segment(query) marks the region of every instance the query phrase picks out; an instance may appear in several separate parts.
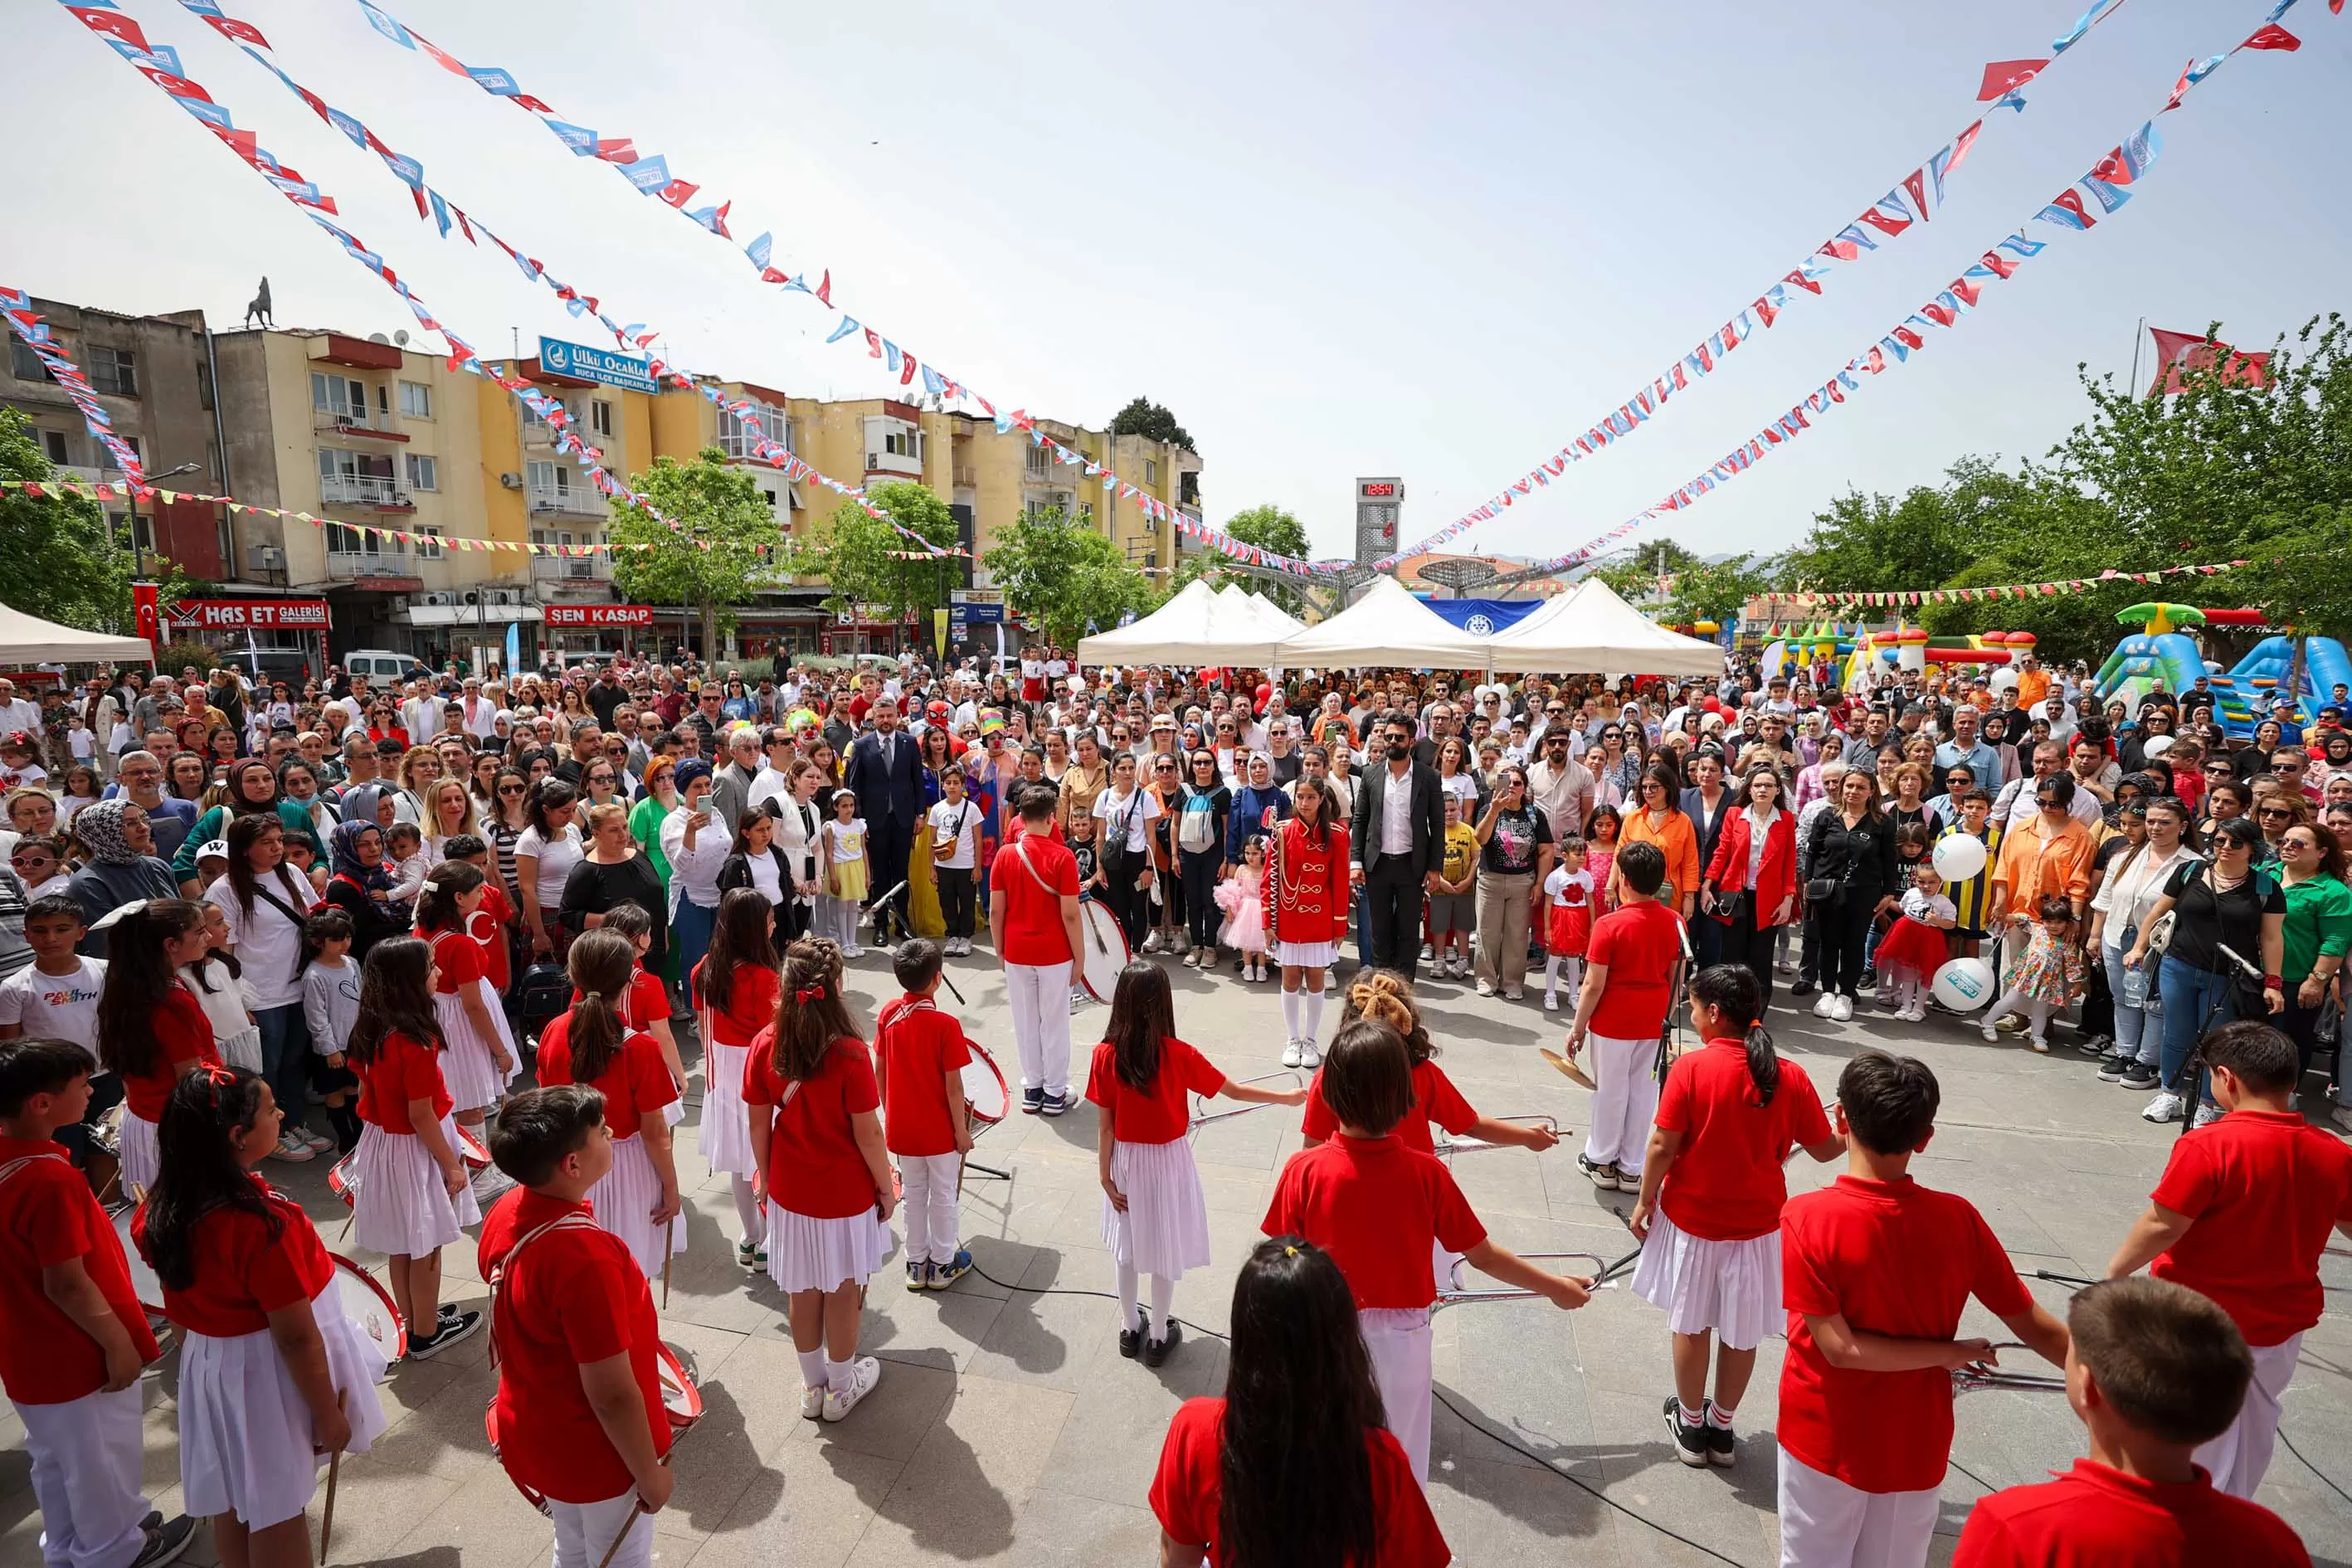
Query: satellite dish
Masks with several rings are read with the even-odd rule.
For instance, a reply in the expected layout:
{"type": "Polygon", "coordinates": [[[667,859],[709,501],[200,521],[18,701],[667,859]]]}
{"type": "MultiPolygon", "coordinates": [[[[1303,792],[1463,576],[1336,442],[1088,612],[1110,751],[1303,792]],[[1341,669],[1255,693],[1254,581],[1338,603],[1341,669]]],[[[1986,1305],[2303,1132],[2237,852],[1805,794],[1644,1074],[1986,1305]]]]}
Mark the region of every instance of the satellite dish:
{"type": "Polygon", "coordinates": [[[391,346],[391,340],[384,334],[378,332],[370,334],[368,341],[372,342],[387,346],[391,346]]]}
{"type": "Polygon", "coordinates": [[[404,330],[397,330],[393,335],[394,345],[404,348],[409,341],[410,334],[404,330]]]}

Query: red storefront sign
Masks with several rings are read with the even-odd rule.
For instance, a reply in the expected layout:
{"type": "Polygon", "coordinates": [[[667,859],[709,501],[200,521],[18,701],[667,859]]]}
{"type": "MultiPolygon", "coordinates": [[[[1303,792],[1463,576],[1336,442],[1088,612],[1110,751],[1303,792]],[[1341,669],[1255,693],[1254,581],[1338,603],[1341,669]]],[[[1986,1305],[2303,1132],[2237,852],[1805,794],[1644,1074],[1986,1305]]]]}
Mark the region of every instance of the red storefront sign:
{"type": "Polygon", "coordinates": [[[329,605],[324,599],[209,599],[180,602],[170,607],[170,619],[174,628],[326,631],[329,627],[329,605]]]}
{"type": "Polygon", "coordinates": [[[550,627],[618,627],[651,626],[656,613],[651,606],[626,605],[549,605],[544,607],[544,624],[550,627]]]}

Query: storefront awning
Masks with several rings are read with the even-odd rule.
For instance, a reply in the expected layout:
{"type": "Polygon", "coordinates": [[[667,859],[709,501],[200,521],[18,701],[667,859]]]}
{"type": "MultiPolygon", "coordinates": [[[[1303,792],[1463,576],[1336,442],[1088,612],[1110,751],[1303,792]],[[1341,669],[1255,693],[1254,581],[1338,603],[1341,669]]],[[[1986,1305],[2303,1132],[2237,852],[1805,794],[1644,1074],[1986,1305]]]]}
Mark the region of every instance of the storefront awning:
{"type": "Polygon", "coordinates": [[[542,608],[535,605],[494,604],[480,605],[412,605],[394,616],[395,623],[416,627],[444,627],[478,625],[502,626],[510,622],[539,623],[544,619],[542,608]]]}

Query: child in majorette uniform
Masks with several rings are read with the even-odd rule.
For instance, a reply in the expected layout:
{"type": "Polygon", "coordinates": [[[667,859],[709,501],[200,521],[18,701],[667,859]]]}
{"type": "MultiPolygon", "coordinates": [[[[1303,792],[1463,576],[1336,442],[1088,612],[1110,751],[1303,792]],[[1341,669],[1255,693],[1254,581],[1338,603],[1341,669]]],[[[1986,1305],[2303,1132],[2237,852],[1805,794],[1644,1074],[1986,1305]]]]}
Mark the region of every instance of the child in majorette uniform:
{"type": "Polygon", "coordinates": [[[1884,989],[1891,984],[1897,1017],[1913,1023],[1925,1020],[1925,992],[1949,952],[1949,934],[1957,925],[1956,905],[1943,892],[1942,879],[1931,862],[1924,861],[1912,869],[1910,886],[1900,897],[1901,914],[1878,943],[1875,963],[1884,989]]]}
{"type": "Polygon", "coordinates": [[[2130,1564],[2134,1568],[2308,1568],[2310,1556],[2293,1531],[2267,1509],[2226,1493],[2203,1472],[2196,1455],[2237,1412],[2253,1373],[2252,1359],[2228,1314],[2213,1301],[2187,1288],[2152,1279],[2110,1279],[2075,1295],[2069,1310],[2068,1403],[2088,1430],[2090,1455],[2050,1482],[2015,1486],[1977,1500],[1960,1533],[1952,1568],[2068,1568],[2076,1564],[2130,1564]]]}
{"type": "Polygon", "coordinates": [[[655,1040],[678,1094],[663,1110],[667,1121],[673,1128],[684,1121],[684,1093],[688,1080],[670,1021],[671,1001],[663,978],[645,970],[642,962],[651,944],[653,920],[651,912],[634,901],[624,901],[607,912],[599,929],[622,936],[630,942],[634,957],[632,980],[620,1003],[620,1019],[626,1028],[646,1033],[655,1040]]]}
{"type": "Polygon", "coordinates": [[[80,1046],[57,1038],[0,1040],[0,1382],[23,1424],[32,1485],[42,1514],[44,1555],[49,1563],[157,1568],[182,1554],[193,1535],[193,1521],[185,1516],[148,1526],[149,1502],[141,1491],[141,1372],[162,1356],[130,1279],[126,1256],[113,1226],[54,1134],[81,1121],[96,1062],[80,1046]]]}
{"type": "Polygon", "coordinates": [[[1581,1306],[1590,1298],[1586,1282],[1550,1273],[1493,1244],[1446,1170],[1434,1157],[1403,1146],[1393,1132],[1414,1111],[1412,1074],[1403,1037],[1385,1020],[1364,1016],[1340,1027],[1321,1071],[1322,1090],[1339,1123],[1338,1137],[1292,1156],[1281,1173],[1261,1229],[1269,1236],[1303,1237],[1330,1252],[1349,1281],[1390,1428],[1403,1447],[1415,1479],[1426,1485],[1432,1389],[1432,1347],[1428,1313],[1438,1291],[1432,1260],[1440,1244],[1491,1277],[1545,1296],[1565,1310],[1581,1306]]]}
{"type": "Polygon", "coordinates": [[[1622,906],[1595,921],[1565,1054],[1574,1059],[1589,1038],[1594,1048],[1592,1123],[1578,1164],[1597,1189],[1637,1192],[1643,1173],[1639,1166],[1660,1090],[1654,1072],[1655,1052],[1672,1005],[1672,976],[1685,942],[1681,919],[1657,898],[1665,875],[1665,859],[1654,845],[1636,841],[1615,857],[1616,884],[1622,893],[1622,906]]]}
{"type": "Polygon", "coordinates": [[[682,1212],[670,1131],[663,1111],[677,1092],[652,1036],[627,1026],[620,1014],[636,968],[629,940],[602,928],[581,934],[568,953],[568,969],[578,1001],[541,1034],[536,1065],[537,1080],[543,1088],[579,1082],[602,1092],[613,1144],[612,1169],[587,1195],[597,1224],[622,1237],[639,1268],[650,1279],[661,1273],[666,1258],[686,1251],[687,1235],[676,1222],[682,1212]]]}
{"type": "Polygon", "coordinates": [[[1230,1316],[1233,1336],[1223,1397],[1189,1399],[1171,1422],[1149,1498],[1171,1560],[1221,1563],[1378,1563],[1383,1568],[1444,1568],[1452,1556],[1397,1436],[1387,1426],[1346,1279],[1328,1254],[1304,1238],[1286,1237],[1260,1241],[1238,1274],[1230,1316]]]}
{"type": "Polygon", "coordinates": [[[1204,1197],[1191,1146],[1188,1092],[1260,1104],[1304,1104],[1305,1089],[1275,1090],[1233,1081],[1175,1034],[1172,995],[1166,970],[1142,958],[1124,967],[1117,982],[1106,1038],[1093,1051],[1086,1097],[1097,1105],[1097,1171],[1103,1192],[1103,1234],[1117,1271],[1120,1355],[1159,1367],[1181,1336],[1171,1311],[1175,1284],[1188,1269],[1208,1266],[1211,1254],[1204,1197]],[[1150,1313],[1139,1319],[1139,1274],[1151,1277],[1150,1313]]]}
{"type": "Polygon", "coordinates": [[[888,1220],[897,1201],[877,1110],[881,1102],[870,1057],[842,997],[842,950],[830,940],[804,937],[788,947],[782,979],[784,999],[775,1023],[757,1036],[749,1050],[743,1088],[760,1196],[768,1201],[770,1276],[790,1298],[790,1324],[803,1378],[801,1412],[806,1419],[843,1420],[879,1381],[880,1363],[856,1354],[865,1284],[893,1243],[888,1220]]]}
{"type": "Polygon", "coordinates": [[[223,1563],[257,1568],[309,1562],[306,1509],[330,1454],[366,1452],[387,1425],[375,1385],[386,1368],[383,1352],[344,1312],[333,1262],[301,1206],[270,1188],[254,1170],[278,1145],[284,1119],[264,1079],[243,1069],[211,1064],[178,1079],[161,1124],[162,1169],[132,1224],[133,1239],[163,1286],[164,1314],[183,1334],[176,1396],[184,1497],[189,1512],[210,1518],[215,1548],[223,1563]]]}
{"type": "Polygon", "coordinates": [[[408,1332],[407,1353],[427,1360],[479,1327],[481,1313],[442,1310],[440,1247],[458,1240],[463,1227],[478,1223],[481,1214],[458,1152],[451,1100],[440,1066],[446,1048],[434,1006],[434,950],[418,938],[396,937],[377,943],[362,965],[362,998],[346,1058],[362,1080],[362,1139],[349,1165],[356,1237],[362,1247],[389,1254],[390,1288],[408,1332]]]}
{"type": "Polygon", "coordinates": [[[740,1229],[735,1255],[738,1265],[748,1270],[768,1268],[767,1226],[754,1182],[761,1166],[753,1152],[742,1095],[750,1045],[778,1018],[779,980],[772,935],[774,912],[765,898],[753,889],[732,889],[722,897],[707,952],[688,978],[705,1050],[705,1090],[698,1132],[700,1150],[712,1174],[729,1174],[740,1229]]]}
{"type": "Polygon", "coordinates": [[[496,1204],[482,1227],[478,1263],[491,1289],[498,1384],[493,1405],[498,1459],[514,1482],[542,1497],[554,1525],[556,1568],[587,1568],[617,1539],[610,1568],[649,1568],[655,1531],[635,1526],[636,1513],[658,1511],[670,1499],[675,1476],[662,1462],[674,1437],[660,1398],[657,1319],[647,1282],[622,1239],[590,1217],[588,1194],[606,1180],[614,1158],[602,1096],[592,1087],[570,1085],[526,1089],[508,1100],[490,1135],[492,1158],[519,1188],[496,1204]]]}
{"type": "MultiPolygon", "coordinates": [[[[487,957],[468,925],[487,896],[487,879],[479,868],[460,860],[436,866],[425,879],[416,903],[417,932],[431,942],[435,975],[433,1005],[444,1046],[441,1066],[458,1124],[478,1141],[486,1117],[520,1070],[499,998],[487,985],[487,957]]],[[[503,1179],[487,1171],[488,1195],[503,1189],[503,1179]]]]}
{"type": "Polygon", "coordinates": [[[181,967],[202,961],[209,946],[201,905],[182,900],[152,900],[100,921],[110,927],[110,955],[97,1020],[100,1064],[119,1075],[126,1094],[119,1152],[123,1192],[136,1198],[153,1184],[159,1163],[158,1125],[172,1087],[181,1075],[220,1060],[210,1023],[195,994],[180,977],[181,967]]]}
{"type": "Polygon", "coordinates": [[[1765,1005],[1760,983],[1747,965],[1725,963],[1700,972],[1690,987],[1689,1015],[1703,1047],[1680,1057],[1670,1068],[1649,1139],[1630,1227],[1643,1247],[1631,1286],[1633,1293],[1668,1312],[1676,1392],[1664,1405],[1669,1435],[1684,1465],[1729,1467],[1737,1458],[1732,1420],[1754,1371],[1757,1347],[1775,1324],[1782,1299],[1780,1215],[1787,1196],[1783,1163],[1795,1147],[1825,1163],[1844,1152],[1803,1067],[1779,1059],[1761,1021],[1765,1005]],[[1710,1340],[1716,1338],[1714,1397],[1706,1397],[1710,1340]]]}
{"type": "Polygon", "coordinates": [[[2252,1351],[2252,1377],[2237,1420],[2197,1448],[2194,1458],[2220,1491],[2252,1499],[2271,1459],[2284,1393],[2295,1370],[2301,1339],[2320,1320],[2324,1299],[2317,1265],[2332,1229],[2352,1236],[2352,1152],[2341,1140],[2306,1122],[2292,1103],[2301,1075],[2295,1046],[2266,1023],[2240,1020],[2209,1032],[2200,1046],[2224,1116],[2178,1139],[2148,1206],[2107,1267],[2109,1278],[2121,1278],[2150,1264],[2152,1273],[2210,1297],[2231,1317],[2252,1351]]]}
{"type": "Polygon", "coordinates": [[[1832,1185],[1791,1198],[1781,1210],[1782,1289],[1789,1332],[1780,1391],[1778,1503],[1785,1568],[1919,1568],[1926,1563],[1953,1435],[1953,1370],[1994,1359],[1990,1342],[1952,1338],[1972,1294],[2023,1343],[2055,1364],[2066,1360],[2067,1331],[2030,1296],[1990,1227],[1965,1198],[1919,1186],[1906,1173],[1911,1158],[1932,1140],[1939,1089],[1923,1063],[1869,1051],[1850,1059],[1839,1076],[1836,1128],[1847,1140],[1847,1172],[1832,1185]]]}
{"type": "Polygon", "coordinates": [[[1557,1011],[1559,985],[1564,974],[1571,996],[1580,989],[1582,963],[1592,927],[1594,882],[1587,865],[1587,848],[1582,837],[1571,835],[1560,841],[1558,862],[1547,878],[1543,889],[1549,911],[1544,935],[1547,956],[1544,1005],[1545,1011],[1557,1011]]]}
{"type": "MultiPolygon", "coordinates": [[[[1412,983],[1397,972],[1374,969],[1360,972],[1344,994],[1341,1025],[1367,1016],[1388,1023],[1405,1038],[1412,1081],[1412,1110],[1392,1131],[1405,1147],[1433,1154],[1436,1147],[1429,1128],[1434,1123],[1452,1136],[1520,1146],[1538,1152],[1557,1145],[1558,1133],[1541,1123],[1504,1121],[1479,1115],[1433,1059],[1438,1051],[1418,1011],[1412,983]]],[[[1326,1141],[1339,1132],[1339,1121],[1323,1093],[1320,1072],[1308,1085],[1302,1128],[1307,1148],[1326,1141]]]]}
{"type": "Polygon", "coordinates": [[[959,1237],[960,1176],[972,1141],[961,1070],[971,1059],[970,1044],[959,1021],[940,1009],[936,1003],[945,953],[940,942],[919,937],[901,942],[893,955],[894,973],[904,994],[882,1009],[876,1030],[876,1072],[883,1106],[886,1145],[898,1163],[908,1234],[905,1251],[908,1289],[946,1289],[971,1268],[971,1254],[961,1247],[959,1237]]]}

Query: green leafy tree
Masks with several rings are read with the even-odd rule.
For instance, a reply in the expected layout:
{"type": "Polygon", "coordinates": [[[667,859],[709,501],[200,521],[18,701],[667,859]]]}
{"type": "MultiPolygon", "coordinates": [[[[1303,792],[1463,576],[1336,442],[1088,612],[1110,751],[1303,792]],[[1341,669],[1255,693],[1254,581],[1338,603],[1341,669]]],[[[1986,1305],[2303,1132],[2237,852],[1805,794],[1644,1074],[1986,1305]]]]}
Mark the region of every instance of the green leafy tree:
{"type": "Polygon", "coordinates": [[[1170,410],[1142,396],[1138,396],[1113,416],[1108,430],[1112,436],[1133,435],[1171,444],[1181,448],[1198,451],[1192,440],[1170,410]]]}
{"type": "Polygon", "coordinates": [[[1770,579],[1753,556],[1743,554],[1724,561],[1694,563],[1675,572],[1660,617],[1672,624],[1685,625],[1706,620],[1723,622],[1735,618],[1748,600],[1766,591],[1770,579]]]}
{"type": "Polygon", "coordinates": [[[1648,542],[1592,570],[1591,575],[1604,583],[1631,604],[1643,605],[1661,595],[1661,579],[1699,564],[1698,555],[1672,539],[1656,539],[1648,542]]]}
{"type": "Polygon", "coordinates": [[[614,502],[608,531],[614,544],[614,581],[626,598],[653,605],[690,606],[699,611],[703,649],[714,650],[719,630],[734,623],[734,609],[773,576],[773,565],[785,560],[789,544],[751,469],[728,465],[720,449],[706,448],[687,465],[665,456],[630,479],[629,484],[677,526],[656,519],[633,503],[614,502]]]}
{"type": "MultiPolygon", "coordinates": [[[[922,557],[921,547],[887,521],[874,517],[852,501],[845,500],[819,530],[809,555],[797,568],[804,574],[823,579],[833,590],[825,603],[837,609],[861,603],[887,605],[894,616],[929,611],[947,603],[947,589],[961,584],[960,563],[949,557],[922,557]]],[[[870,489],[867,498],[899,524],[935,546],[952,550],[959,542],[957,524],[947,504],[923,484],[896,480],[870,489]]]]}
{"type": "MultiPolygon", "coordinates": [[[[1220,551],[1203,548],[1185,553],[1169,587],[1171,593],[1202,577],[1217,585],[1234,581],[1262,595],[1291,615],[1301,615],[1306,606],[1306,595],[1299,587],[1230,569],[1232,559],[1220,551]]],[[[1263,550],[1299,559],[1308,558],[1309,542],[1304,527],[1292,513],[1277,506],[1267,504],[1244,510],[1223,524],[1223,532],[1263,550]]]]}
{"type": "MultiPolygon", "coordinates": [[[[127,635],[133,626],[131,587],[136,565],[130,552],[110,536],[103,506],[92,499],[57,495],[34,497],[14,488],[0,490],[0,603],[51,621],[86,630],[127,635]]],[[[55,468],[39,447],[29,420],[19,411],[0,406],[0,478],[48,483],[56,479],[55,468]]],[[[179,596],[173,584],[188,582],[166,565],[166,600],[179,596]]]]}
{"type": "Polygon", "coordinates": [[[1015,613],[1040,625],[1051,642],[1069,646],[1090,630],[1109,630],[1129,613],[1140,616],[1157,605],[1160,598],[1142,572],[1129,563],[1109,539],[1055,508],[1027,512],[1011,528],[999,531],[997,543],[984,553],[982,563],[1015,613]]]}

